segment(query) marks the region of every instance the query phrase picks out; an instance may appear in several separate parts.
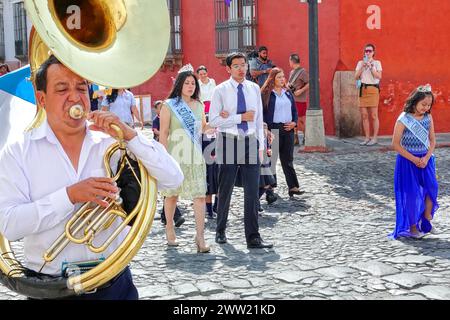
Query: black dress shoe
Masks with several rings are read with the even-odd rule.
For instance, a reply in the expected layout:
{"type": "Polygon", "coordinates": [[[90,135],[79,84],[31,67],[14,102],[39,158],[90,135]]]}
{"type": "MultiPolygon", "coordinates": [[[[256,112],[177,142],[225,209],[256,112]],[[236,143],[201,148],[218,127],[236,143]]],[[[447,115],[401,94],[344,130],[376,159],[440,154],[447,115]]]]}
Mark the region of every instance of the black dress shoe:
{"type": "Polygon", "coordinates": [[[225,234],[225,232],[216,232],[216,236],[215,239],[216,243],[222,244],[227,243],[227,238],[225,234]]]}
{"type": "Polygon", "coordinates": [[[264,243],[264,241],[260,238],[255,238],[247,242],[247,248],[251,249],[255,248],[259,249],[268,248],[272,248],[273,246],[273,244],[264,243]]]}
{"type": "Polygon", "coordinates": [[[278,197],[273,193],[273,191],[271,192],[266,192],[266,200],[268,204],[271,204],[277,201],[278,197]]]}
{"type": "Polygon", "coordinates": [[[295,191],[289,190],[289,197],[292,197],[294,195],[301,195],[305,193],[306,192],[301,190],[295,191]]]}

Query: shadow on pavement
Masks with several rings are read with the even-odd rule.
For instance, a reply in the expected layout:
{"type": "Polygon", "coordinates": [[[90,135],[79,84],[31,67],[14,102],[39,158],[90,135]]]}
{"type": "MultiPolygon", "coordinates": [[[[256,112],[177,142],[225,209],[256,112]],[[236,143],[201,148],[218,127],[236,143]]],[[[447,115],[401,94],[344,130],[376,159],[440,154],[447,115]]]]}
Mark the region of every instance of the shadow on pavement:
{"type": "MultiPolygon", "coordinates": [[[[374,152],[361,155],[355,154],[304,154],[300,156],[305,158],[300,162],[296,158],[296,166],[302,166],[306,169],[314,172],[323,177],[324,183],[341,197],[353,201],[364,200],[381,209],[392,210],[384,201],[382,201],[376,197],[379,196],[391,198],[394,203],[394,192],[393,188],[394,180],[394,172],[396,152],[374,152]]],[[[450,169],[450,161],[444,156],[439,156],[440,149],[436,149],[435,153],[437,160],[437,169],[439,188],[439,198],[450,195],[450,182],[446,174],[450,169]]],[[[301,172],[297,170],[298,177],[303,179],[301,172]]]]}
{"type": "Polygon", "coordinates": [[[246,249],[241,250],[229,243],[220,245],[223,254],[220,254],[218,248],[220,246],[214,243],[211,252],[206,254],[187,253],[183,252],[179,248],[167,248],[162,256],[165,260],[166,268],[170,270],[177,270],[194,274],[201,275],[213,271],[213,266],[218,262],[222,263],[227,267],[235,268],[240,267],[244,267],[249,271],[265,271],[270,269],[267,264],[279,261],[280,257],[273,249],[246,249]]]}
{"type": "Polygon", "coordinates": [[[436,237],[430,236],[428,239],[426,235],[426,237],[419,240],[413,239],[407,239],[403,238],[399,240],[418,249],[420,254],[422,255],[436,257],[445,259],[450,260],[450,239],[441,239],[436,237]]]}

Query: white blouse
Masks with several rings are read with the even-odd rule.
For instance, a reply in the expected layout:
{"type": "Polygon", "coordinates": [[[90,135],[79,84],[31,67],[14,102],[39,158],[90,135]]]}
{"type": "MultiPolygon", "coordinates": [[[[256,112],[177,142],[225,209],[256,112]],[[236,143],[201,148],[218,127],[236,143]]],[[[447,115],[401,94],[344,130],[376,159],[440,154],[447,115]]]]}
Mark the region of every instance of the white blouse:
{"type": "Polygon", "coordinates": [[[214,79],[210,78],[207,84],[203,84],[202,81],[199,80],[200,90],[200,99],[202,102],[207,101],[211,101],[213,92],[215,87],[216,87],[216,83],[214,79]]]}

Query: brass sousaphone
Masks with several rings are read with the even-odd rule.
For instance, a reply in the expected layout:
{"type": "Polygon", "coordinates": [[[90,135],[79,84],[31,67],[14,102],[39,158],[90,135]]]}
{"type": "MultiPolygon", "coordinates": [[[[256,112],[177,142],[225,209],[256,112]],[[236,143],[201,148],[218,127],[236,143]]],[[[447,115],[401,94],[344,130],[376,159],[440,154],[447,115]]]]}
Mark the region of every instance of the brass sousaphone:
{"type": "MultiPolygon", "coordinates": [[[[29,55],[33,81],[33,76],[41,64],[52,54],[75,73],[90,81],[107,87],[120,88],[134,87],[148,80],[160,67],[165,57],[169,43],[170,33],[170,23],[166,0],[25,0],[26,9],[35,29],[30,36],[29,55]]],[[[9,241],[0,234],[0,281],[11,290],[33,298],[58,298],[90,292],[100,287],[118,275],[128,264],[143,244],[150,230],[156,207],[156,182],[148,173],[144,166],[138,160],[138,168],[132,172],[140,186],[139,200],[134,208],[127,213],[121,208],[120,199],[110,200],[109,210],[103,210],[88,203],[83,205],[66,224],[66,230],[43,255],[44,261],[49,262],[69,244],[74,243],[86,245],[94,252],[101,252],[106,249],[108,243],[128,225],[132,225],[123,242],[104,261],[85,273],[80,273],[67,277],[48,277],[23,267],[16,258],[9,241]],[[94,235],[108,228],[115,219],[122,219],[120,226],[101,247],[92,246],[94,235]]],[[[126,145],[121,137],[120,129],[116,126],[118,141],[110,146],[104,157],[104,164],[108,176],[117,180],[125,167],[133,168],[126,156],[126,145]],[[116,173],[112,172],[109,162],[112,154],[117,151],[121,151],[121,160],[116,173]]],[[[39,105],[35,119],[28,129],[38,127],[45,118],[45,110],[39,105]]]]}

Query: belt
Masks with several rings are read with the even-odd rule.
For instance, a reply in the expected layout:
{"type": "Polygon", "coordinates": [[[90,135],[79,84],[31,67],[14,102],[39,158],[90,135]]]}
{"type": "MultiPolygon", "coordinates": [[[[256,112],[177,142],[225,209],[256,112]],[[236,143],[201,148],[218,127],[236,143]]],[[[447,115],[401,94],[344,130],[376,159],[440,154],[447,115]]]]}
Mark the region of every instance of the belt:
{"type": "Polygon", "coordinates": [[[285,127],[285,123],[273,123],[268,127],[279,129],[283,129],[281,130],[288,131],[286,130],[285,130],[284,125],[285,127]]]}
{"type": "Polygon", "coordinates": [[[379,92],[380,90],[379,84],[369,84],[361,83],[361,85],[359,89],[359,97],[362,97],[362,92],[363,86],[366,90],[367,87],[372,86],[378,88],[379,92]]]}
{"type": "Polygon", "coordinates": [[[235,135],[223,132],[219,132],[222,136],[229,139],[242,140],[253,138],[257,137],[254,134],[250,135],[235,135]]]}

